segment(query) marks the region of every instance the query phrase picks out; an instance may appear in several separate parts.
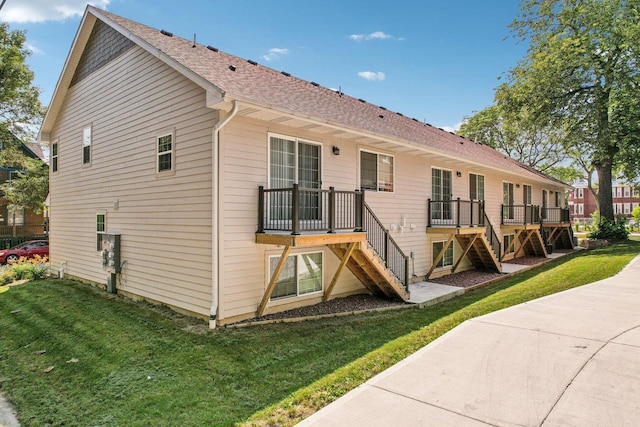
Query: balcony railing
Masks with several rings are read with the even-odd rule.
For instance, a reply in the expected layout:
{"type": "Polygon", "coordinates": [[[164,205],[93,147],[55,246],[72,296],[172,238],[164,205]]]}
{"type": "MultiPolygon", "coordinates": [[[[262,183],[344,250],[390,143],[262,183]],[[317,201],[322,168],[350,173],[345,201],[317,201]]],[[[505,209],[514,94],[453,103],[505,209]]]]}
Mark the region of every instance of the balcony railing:
{"type": "Polygon", "coordinates": [[[292,188],[276,189],[266,189],[262,186],[259,187],[258,218],[258,233],[273,232],[287,232],[293,235],[309,232],[313,233],[322,232],[333,233],[340,231],[366,232],[368,243],[397,278],[408,288],[408,258],[364,200],[364,191],[339,191],[330,186],[329,190],[301,188],[295,183],[292,188]]]}
{"type": "Polygon", "coordinates": [[[428,215],[427,216],[428,220],[427,227],[485,227],[485,215],[484,202],[477,200],[462,200],[458,198],[451,200],[434,200],[428,199],[427,204],[428,215]]]}
{"type": "Polygon", "coordinates": [[[540,224],[541,217],[540,214],[540,207],[537,205],[530,205],[526,204],[520,205],[506,205],[502,205],[502,215],[501,224],[510,225],[521,225],[540,224]]]}
{"type": "Polygon", "coordinates": [[[541,210],[542,223],[570,223],[570,216],[569,209],[567,208],[554,207],[550,208],[551,207],[544,208],[544,206],[541,210]]]}
{"type": "Polygon", "coordinates": [[[517,225],[521,224],[526,225],[531,224],[556,223],[570,223],[569,209],[558,207],[540,207],[536,205],[502,205],[502,224],[507,225],[517,225]]]}

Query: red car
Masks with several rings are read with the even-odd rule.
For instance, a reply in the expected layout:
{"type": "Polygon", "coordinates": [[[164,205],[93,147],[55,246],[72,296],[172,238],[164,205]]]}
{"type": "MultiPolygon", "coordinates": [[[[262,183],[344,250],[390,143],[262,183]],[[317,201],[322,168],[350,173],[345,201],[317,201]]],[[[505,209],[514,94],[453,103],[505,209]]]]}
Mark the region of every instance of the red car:
{"type": "Polygon", "coordinates": [[[49,242],[45,240],[35,240],[26,242],[9,249],[4,250],[0,250],[0,264],[9,263],[18,261],[20,257],[32,258],[36,255],[49,257],[49,242]]]}

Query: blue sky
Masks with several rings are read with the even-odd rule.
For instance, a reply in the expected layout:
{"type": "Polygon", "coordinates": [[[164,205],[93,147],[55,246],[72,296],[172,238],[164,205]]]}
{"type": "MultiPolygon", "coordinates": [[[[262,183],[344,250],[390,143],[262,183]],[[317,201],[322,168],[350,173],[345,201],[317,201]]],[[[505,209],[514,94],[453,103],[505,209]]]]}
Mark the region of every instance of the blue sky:
{"type": "MultiPolygon", "coordinates": [[[[91,4],[155,28],[168,30],[177,36],[192,39],[196,32],[198,43],[215,46],[224,51],[335,89],[341,88],[347,94],[447,129],[455,128],[465,117],[492,104],[498,78],[524,56],[526,47],[510,37],[508,26],[518,11],[517,0],[456,0],[388,1],[332,0],[328,1],[276,0],[95,0],[91,4]]],[[[26,30],[28,46],[33,51],[27,63],[35,73],[35,84],[42,89],[42,100],[45,105],[49,103],[87,2],[78,0],[8,0],[0,13],[0,20],[9,23],[11,29],[26,30]]]]}

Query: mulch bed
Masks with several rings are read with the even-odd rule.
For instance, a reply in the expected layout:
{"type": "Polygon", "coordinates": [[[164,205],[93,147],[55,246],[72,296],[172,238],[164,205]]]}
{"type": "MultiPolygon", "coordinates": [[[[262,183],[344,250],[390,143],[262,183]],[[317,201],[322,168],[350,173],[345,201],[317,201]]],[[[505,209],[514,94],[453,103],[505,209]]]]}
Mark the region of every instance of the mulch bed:
{"type": "Polygon", "coordinates": [[[406,303],[401,301],[394,301],[373,295],[362,294],[333,299],[326,302],[321,302],[314,305],[306,306],[245,320],[237,323],[239,324],[286,319],[345,313],[383,308],[396,307],[406,305],[406,303]]]}
{"type": "Polygon", "coordinates": [[[519,257],[511,260],[505,261],[502,262],[506,264],[529,265],[535,265],[543,262],[548,260],[549,259],[544,257],[528,256],[522,256],[524,257],[519,257]]]}
{"type": "Polygon", "coordinates": [[[495,271],[470,270],[460,272],[451,274],[437,278],[426,280],[429,282],[465,288],[471,287],[503,276],[503,274],[495,271]]]}

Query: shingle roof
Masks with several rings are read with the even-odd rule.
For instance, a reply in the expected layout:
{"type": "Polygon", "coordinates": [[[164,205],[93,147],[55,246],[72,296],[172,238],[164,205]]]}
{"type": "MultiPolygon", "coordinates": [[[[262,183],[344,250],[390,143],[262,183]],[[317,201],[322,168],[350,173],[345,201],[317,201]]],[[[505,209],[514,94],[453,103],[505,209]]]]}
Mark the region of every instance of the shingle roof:
{"type": "Polygon", "coordinates": [[[541,177],[555,184],[559,182],[514,160],[491,148],[384,108],[281,72],[201,44],[194,45],[193,41],[175,36],[105,11],[89,7],[88,10],[99,18],[109,20],[191,71],[216,87],[229,99],[249,100],[253,103],[279,109],[339,126],[360,130],[377,135],[407,142],[413,145],[458,158],[500,169],[506,172],[539,180],[541,177]]]}

